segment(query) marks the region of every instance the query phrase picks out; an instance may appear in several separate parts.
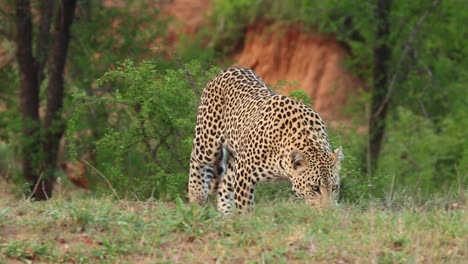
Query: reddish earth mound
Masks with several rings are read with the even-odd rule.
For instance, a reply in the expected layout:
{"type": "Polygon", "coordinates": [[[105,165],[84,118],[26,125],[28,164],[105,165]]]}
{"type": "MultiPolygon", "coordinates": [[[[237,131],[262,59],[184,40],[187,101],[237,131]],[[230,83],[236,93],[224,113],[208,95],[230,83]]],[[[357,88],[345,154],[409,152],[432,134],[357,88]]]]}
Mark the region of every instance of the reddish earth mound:
{"type": "Polygon", "coordinates": [[[314,108],[327,120],[342,120],[344,117],[342,113],[343,107],[350,96],[356,95],[359,88],[364,87],[364,83],[344,68],[344,63],[348,55],[346,47],[338,42],[334,37],[302,31],[297,28],[280,25],[258,24],[248,29],[244,46],[242,50],[236,57],[237,61],[236,65],[253,69],[268,83],[274,86],[281,80],[298,82],[299,86],[289,85],[278,91],[286,96],[294,89],[302,88],[312,100],[314,108]]]}

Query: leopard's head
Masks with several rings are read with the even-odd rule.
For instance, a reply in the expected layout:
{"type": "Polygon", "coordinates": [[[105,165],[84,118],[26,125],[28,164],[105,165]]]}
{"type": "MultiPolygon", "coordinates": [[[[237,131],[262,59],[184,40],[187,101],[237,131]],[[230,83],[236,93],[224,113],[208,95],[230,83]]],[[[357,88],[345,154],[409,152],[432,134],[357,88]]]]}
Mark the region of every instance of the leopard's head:
{"type": "Polygon", "coordinates": [[[332,152],[327,152],[307,151],[293,150],[290,154],[291,169],[290,174],[292,184],[292,188],[296,195],[305,199],[306,203],[312,207],[317,208],[326,208],[335,206],[339,193],[341,162],[344,158],[341,146],[332,152]]]}

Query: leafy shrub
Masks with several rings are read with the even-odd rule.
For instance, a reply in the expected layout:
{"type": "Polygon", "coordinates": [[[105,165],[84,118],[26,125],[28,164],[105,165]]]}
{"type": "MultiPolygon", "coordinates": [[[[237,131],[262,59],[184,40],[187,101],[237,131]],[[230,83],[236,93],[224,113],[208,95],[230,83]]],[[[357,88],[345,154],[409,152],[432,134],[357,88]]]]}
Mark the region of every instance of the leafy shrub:
{"type": "Polygon", "coordinates": [[[467,153],[468,145],[466,141],[466,131],[468,124],[465,117],[449,116],[442,121],[440,127],[421,116],[415,114],[410,110],[400,107],[396,112],[393,119],[389,120],[387,141],[384,147],[379,168],[382,173],[389,174],[394,177],[395,185],[401,189],[408,189],[423,194],[442,192],[457,189],[459,185],[465,186],[467,153]]]}
{"type": "Polygon", "coordinates": [[[188,168],[199,97],[206,81],[215,75],[216,67],[206,71],[199,63],[194,62],[186,64],[175,70],[158,71],[155,61],[144,61],[138,65],[127,59],[115,69],[107,72],[98,80],[98,84],[101,88],[111,90],[98,96],[89,96],[84,93],[78,93],[73,96],[76,108],[72,117],[69,122],[68,138],[71,142],[70,147],[72,153],[76,158],[79,151],[79,141],[74,135],[77,131],[77,124],[80,118],[94,105],[104,105],[109,114],[105,126],[105,134],[95,142],[96,169],[102,177],[106,177],[110,184],[117,193],[119,197],[123,194],[143,198],[151,196],[164,199],[171,199],[184,194],[188,177],[188,168]]]}

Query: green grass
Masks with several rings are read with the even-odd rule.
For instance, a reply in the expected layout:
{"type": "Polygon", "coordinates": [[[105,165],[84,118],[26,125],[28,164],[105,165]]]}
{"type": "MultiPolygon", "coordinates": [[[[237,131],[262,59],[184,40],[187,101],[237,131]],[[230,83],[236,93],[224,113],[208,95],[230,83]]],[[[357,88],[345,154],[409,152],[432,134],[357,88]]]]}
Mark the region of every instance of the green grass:
{"type": "Polygon", "coordinates": [[[321,263],[462,263],[467,258],[468,236],[467,216],[462,206],[455,210],[447,210],[441,205],[385,208],[377,204],[364,208],[357,206],[342,206],[334,210],[319,212],[308,208],[301,202],[284,201],[270,202],[260,201],[252,213],[225,218],[218,215],[212,205],[205,207],[191,206],[182,202],[170,203],[155,201],[138,202],[118,201],[106,198],[55,198],[48,202],[32,202],[11,198],[0,198],[0,263],[38,262],[43,263],[223,263],[302,263],[306,262],[321,263]]]}

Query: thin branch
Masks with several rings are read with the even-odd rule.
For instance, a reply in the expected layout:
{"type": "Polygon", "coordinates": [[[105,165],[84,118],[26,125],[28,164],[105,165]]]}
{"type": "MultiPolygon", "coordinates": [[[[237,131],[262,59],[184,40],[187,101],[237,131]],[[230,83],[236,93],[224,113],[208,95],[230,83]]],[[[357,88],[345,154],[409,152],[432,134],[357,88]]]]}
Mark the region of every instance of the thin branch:
{"type": "MultiPolygon", "coordinates": [[[[149,138],[146,132],[145,126],[145,122],[142,118],[138,117],[137,118],[139,121],[140,130],[143,137],[143,142],[149,153],[150,153],[153,160],[155,162],[167,173],[171,173],[171,171],[164,166],[157,156],[157,155],[156,151],[152,147],[148,139],[150,139],[149,138]]],[[[141,109],[140,105],[135,105],[134,109],[137,114],[140,113],[141,109]]]]}
{"type": "MultiPolygon", "coordinates": [[[[158,137],[161,138],[167,138],[174,132],[174,128],[172,127],[170,127],[168,134],[164,136],[155,129],[155,133],[157,133],[158,137]]],[[[180,159],[178,155],[173,155],[174,158],[180,166],[183,166],[184,162],[181,160],[180,159]]],[[[161,142],[169,151],[171,148],[171,146],[164,140],[162,140],[161,142]]]]}
{"type": "Polygon", "coordinates": [[[42,189],[44,193],[48,200],[47,194],[44,189],[44,183],[42,179],[43,177],[43,173],[41,173],[37,181],[36,182],[32,191],[28,198],[28,200],[31,200],[34,195],[35,197],[35,195],[40,184],[42,184],[42,189]]]}
{"type": "Polygon", "coordinates": [[[83,162],[95,171],[99,175],[105,180],[109,187],[112,191],[114,195],[117,199],[120,199],[119,196],[108,180],[107,177],[98,170],[88,162],[86,160],[82,159],[80,160],[83,162]]]}
{"type": "Polygon", "coordinates": [[[164,140],[163,139],[159,139],[159,141],[153,149],[152,148],[151,155],[154,156],[155,156],[158,150],[161,146],[162,145],[164,140]]]}
{"type": "MultiPolygon", "coordinates": [[[[409,36],[405,42],[403,51],[398,61],[397,65],[401,65],[406,58],[413,47],[413,44],[424,22],[428,16],[437,6],[441,0],[434,0],[432,4],[424,13],[417,22],[409,36]]],[[[382,112],[384,108],[389,102],[395,87],[395,85],[398,79],[398,75],[399,71],[395,71],[392,77],[389,85],[384,99],[380,106],[377,110],[373,115],[374,118],[378,116],[382,112]]]]}
{"type": "MultiPolygon", "coordinates": [[[[161,139],[157,146],[158,148],[162,145],[164,146],[169,150],[171,150],[172,147],[168,144],[166,140],[164,140],[165,139],[169,137],[174,132],[174,128],[172,127],[171,127],[168,132],[167,135],[161,136],[159,135],[162,135],[157,132],[159,136],[159,138],[163,139],[162,141],[161,139]]],[[[172,152],[170,153],[173,154],[173,155],[174,160],[180,165],[178,166],[183,166],[184,164],[185,163],[181,160],[180,159],[178,155],[174,155],[175,154],[172,152]]]]}

